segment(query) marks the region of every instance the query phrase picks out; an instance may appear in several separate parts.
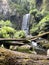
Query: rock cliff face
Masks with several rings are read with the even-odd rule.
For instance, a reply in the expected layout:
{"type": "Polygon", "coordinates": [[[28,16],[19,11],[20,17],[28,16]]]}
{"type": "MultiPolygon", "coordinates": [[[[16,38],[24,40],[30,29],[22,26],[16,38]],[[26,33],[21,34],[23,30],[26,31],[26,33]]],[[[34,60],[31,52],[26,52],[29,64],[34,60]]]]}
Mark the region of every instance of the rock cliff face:
{"type": "Polygon", "coordinates": [[[39,10],[43,9],[42,8],[43,0],[36,0],[36,8],[39,10]]]}
{"type": "Polygon", "coordinates": [[[43,10],[45,8],[46,11],[49,11],[49,0],[43,0],[43,10]]]}
{"type": "Polygon", "coordinates": [[[42,10],[43,9],[49,11],[49,0],[38,0],[34,1],[36,2],[36,7],[38,10],[42,10]]]}
{"type": "Polygon", "coordinates": [[[10,12],[10,8],[8,2],[8,0],[0,0],[0,19],[4,19],[8,18],[10,12]]]}

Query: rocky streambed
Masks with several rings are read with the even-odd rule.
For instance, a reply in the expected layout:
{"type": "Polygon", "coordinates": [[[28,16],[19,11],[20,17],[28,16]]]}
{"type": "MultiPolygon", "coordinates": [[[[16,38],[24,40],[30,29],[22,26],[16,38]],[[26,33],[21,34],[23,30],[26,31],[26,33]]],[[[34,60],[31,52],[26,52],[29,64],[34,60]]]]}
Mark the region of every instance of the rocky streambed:
{"type": "MultiPolygon", "coordinates": [[[[5,40],[7,41],[7,40],[9,41],[9,40],[13,40],[14,41],[15,40],[16,42],[11,42],[11,43],[9,43],[10,45],[9,49],[3,48],[4,46],[1,45],[1,47],[0,47],[0,65],[49,65],[49,51],[48,51],[48,55],[47,55],[47,49],[49,49],[49,40],[47,38],[43,38],[46,34],[42,34],[42,35],[35,36],[33,38],[31,38],[32,41],[37,42],[37,45],[39,48],[35,48],[31,46],[31,44],[29,42],[32,42],[30,41],[30,38],[27,38],[27,39],[5,39],[5,38],[3,38],[0,40],[5,41],[5,40]],[[43,49],[45,50],[43,51],[43,49]],[[15,43],[17,43],[15,44],[15,43]],[[39,48],[41,48],[39,49],[39,48]],[[18,42],[19,41],[19,42],[18,42]],[[41,49],[41,50],[40,50],[41,49]]],[[[49,34],[49,33],[48,34],[49,34]]],[[[0,42],[1,43],[1,42],[0,42]]],[[[6,43],[5,43],[6,44],[6,43]]]]}

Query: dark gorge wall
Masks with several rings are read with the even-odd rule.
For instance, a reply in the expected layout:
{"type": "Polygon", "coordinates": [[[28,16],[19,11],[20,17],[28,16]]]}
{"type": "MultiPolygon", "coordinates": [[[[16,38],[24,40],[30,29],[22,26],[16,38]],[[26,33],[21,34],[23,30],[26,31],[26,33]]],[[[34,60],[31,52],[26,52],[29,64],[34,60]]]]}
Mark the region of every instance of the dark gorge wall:
{"type": "Polygon", "coordinates": [[[49,0],[35,0],[36,4],[36,8],[41,11],[41,10],[48,11],[49,11],[49,0]]]}
{"type": "Polygon", "coordinates": [[[0,0],[0,19],[4,19],[4,20],[8,18],[9,19],[10,12],[10,8],[8,4],[8,0],[0,0]]]}
{"type": "Polygon", "coordinates": [[[43,9],[42,8],[43,0],[36,0],[36,8],[39,10],[43,9]]]}

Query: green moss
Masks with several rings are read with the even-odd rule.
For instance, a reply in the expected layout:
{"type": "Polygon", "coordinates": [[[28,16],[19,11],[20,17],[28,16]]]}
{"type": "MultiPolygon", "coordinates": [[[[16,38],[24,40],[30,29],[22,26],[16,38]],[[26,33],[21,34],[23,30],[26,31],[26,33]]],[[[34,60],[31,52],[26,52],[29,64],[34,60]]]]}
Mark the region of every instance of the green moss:
{"type": "Polygon", "coordinates": [[[36,33],[41,33],[47,31],[49,31],[48,28],[49,30],[49,14],[47,15],[40,21],[39,20],[39,24],[38,22],[33,28],[33,25],[31,31],[30,29],[31,34],[36,33]]]}
{"type": "Polygon", "coordinates": [[[23,47],[18,47],[16,51],[28,53],[32,53],[31,49],[30,51],[29,48],[23,48],[25,47],[21,48],[23,47]]]}
{"type": "Polygon", "coordinates": [[[11,27],[12,26],[12,22],[11,24],[10,20],[5,20],[7,21],[1,20],[0,21],[0,27],[7,26],[11,27]]]}
{"type": "Polygon", "coordinates": [[[45,17],[39,22],[38,26],[39,26],[43,23],[47,22],[48,21],[49,23],[49,15],[48,15],[45,17]]]}
{"type": "Polygon", "coordinates": [[[15,30],[14,29],[10,27],[5,26],[1,28],[0,31],[0,37],[7,38],[13,37],[13,36],[15,32],[15,30]]]}
{"type": "Polygon", "coordinates": [[[32,9],[34,10],[30,10],[30,14],[33,14],[35,16],[38,10],[36,9],[32,9]]]}
{"type": "Polygon", "coordinates": [[[30,32],[32,35],[37,33],[38,27],[33,27],[30,31],[30,32]]]}
{"type": "Polygon", "coordinates": [[[49,49],[49,42],[47,43],[42,45],[42,47],[46,47],[44,48],[49,49]]]}
{"type": "Polygon", "coordinates": [[[22,31],[16,31],[15,35],[14,33],[14,38],[25,38],[26,36],[25,37],[25,32],[21,30],[22,31]]]}
{"type": "Polygon", "coordinates": [[[12,29],[12,25],[10,21],[8,20],[5,21],[1,20],[0,23],[0,38],[25,38],[25,32],[21,30],[22,31],[18,31],[13,28],[12,29]]]}

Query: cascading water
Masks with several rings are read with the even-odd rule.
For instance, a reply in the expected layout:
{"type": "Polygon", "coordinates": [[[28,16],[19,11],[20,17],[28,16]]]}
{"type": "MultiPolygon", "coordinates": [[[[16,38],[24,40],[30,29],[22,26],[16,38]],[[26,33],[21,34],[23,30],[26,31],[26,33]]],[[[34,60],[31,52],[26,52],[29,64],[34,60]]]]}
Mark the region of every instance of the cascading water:
{"type": "Polygon", "coordinates": [[[22,28],[22,30],[24,30],[26,35],[28,35],[29,31],[29,24],[30,18],[30,14],[25,14],[23,17],[22,28]]]}

